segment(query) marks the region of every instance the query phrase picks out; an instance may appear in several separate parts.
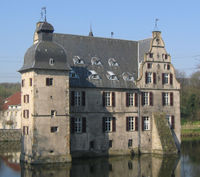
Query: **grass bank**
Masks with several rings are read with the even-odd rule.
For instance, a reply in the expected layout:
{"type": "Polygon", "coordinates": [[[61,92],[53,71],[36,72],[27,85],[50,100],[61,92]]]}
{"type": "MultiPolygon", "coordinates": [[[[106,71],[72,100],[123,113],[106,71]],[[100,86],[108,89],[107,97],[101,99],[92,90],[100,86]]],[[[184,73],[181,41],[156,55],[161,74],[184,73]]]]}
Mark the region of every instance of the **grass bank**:
{"type": "Polygon", "coordinates": [[[181,121],[181,136],[184,137],[196,137],[200,136],[200,121],[187,121],[183,119],[181,121]]]}

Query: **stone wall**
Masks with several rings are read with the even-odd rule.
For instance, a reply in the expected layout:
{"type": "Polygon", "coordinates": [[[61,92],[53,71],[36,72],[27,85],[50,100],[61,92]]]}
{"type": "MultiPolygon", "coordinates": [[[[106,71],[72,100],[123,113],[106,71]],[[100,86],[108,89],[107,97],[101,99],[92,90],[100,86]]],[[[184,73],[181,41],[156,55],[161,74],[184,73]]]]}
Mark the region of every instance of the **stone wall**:
{"type": "Polygon", "coordinates": [[[19,129],[9,129],[11,130],[5,129],[0,129],[0,141],[20,141],[21,135],[21,130],[19,129]]]}

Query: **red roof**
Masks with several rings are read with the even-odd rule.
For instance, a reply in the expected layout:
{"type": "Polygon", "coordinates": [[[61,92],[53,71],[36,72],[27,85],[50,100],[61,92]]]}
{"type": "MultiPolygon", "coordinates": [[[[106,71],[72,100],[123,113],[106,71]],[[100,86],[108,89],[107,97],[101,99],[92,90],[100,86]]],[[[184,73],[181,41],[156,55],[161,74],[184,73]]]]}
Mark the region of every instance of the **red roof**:
{"type": "Polygon", "coordinates": [[[7,110],[8,108],[8,106],[13,105],[21,105],[21,92],[16,92],[16,93],[5,99],[3,106],[3,110],[7,110]]]}

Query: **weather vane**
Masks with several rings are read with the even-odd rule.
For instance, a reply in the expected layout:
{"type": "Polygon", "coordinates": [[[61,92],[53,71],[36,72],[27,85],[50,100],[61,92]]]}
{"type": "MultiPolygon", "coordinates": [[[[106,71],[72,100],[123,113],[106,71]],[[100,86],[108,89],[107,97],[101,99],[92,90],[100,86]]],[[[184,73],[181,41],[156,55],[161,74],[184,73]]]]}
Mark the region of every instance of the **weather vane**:
{"type": "Polygon", "coordinates": [[[42,7],[41,10],[41,20],[45,21],[46,23],[46,7],[42,7]]]}
{"type": "Polygon", "coordinates": [[[159,19],[157,17],[155,20],[155,25],[154,30],[158,30],[158,23],[159,19]]]}

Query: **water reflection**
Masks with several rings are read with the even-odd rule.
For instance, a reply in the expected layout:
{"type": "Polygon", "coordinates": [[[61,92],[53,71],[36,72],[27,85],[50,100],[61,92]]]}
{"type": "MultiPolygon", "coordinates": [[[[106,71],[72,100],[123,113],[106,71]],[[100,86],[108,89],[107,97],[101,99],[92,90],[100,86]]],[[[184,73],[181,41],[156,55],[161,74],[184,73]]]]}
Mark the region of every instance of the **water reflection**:
{"type": "Polygon", "coordinates": [[[20,170],[19,159],[20,145],[18,144],[8,143],[0,144],[0,154],[2,158],[0,165],[0,176],[9,177],[7,176],[17,177],[21,176],[22,177],[78,177],[139,177],[180,177],[180,168],[179,157],[175,156],[168,156],[164,157],[162,156],[148,155],[144,155],[137,157],[132,158],[128,156],[123,156],[108,158],[100,158],[80,160],[76,159],[70,164],[37,165],[21,164],[21,168],[20,170]]]}
{"type": "Polygon", "coordinates": [[[128,176],[135,177],[170,177],[175,176],[180,177],[177,175],[181,173],[177,172],[181,169],[176,169],[179,159],[177,156],[166,157],[146,155],[142,155],[140,158],[134,157],[133,159],[129,157],[115,157],[107,159],[106,158],[102,158],[86,160],[74,160],[72,164],[52,165],[42,165],[44,166],[38,165],[32,166],[28,165],[24,165],[21,172],[21,177],[47,177],[51,176],[62,177],[130,177],[128,176]]]}

